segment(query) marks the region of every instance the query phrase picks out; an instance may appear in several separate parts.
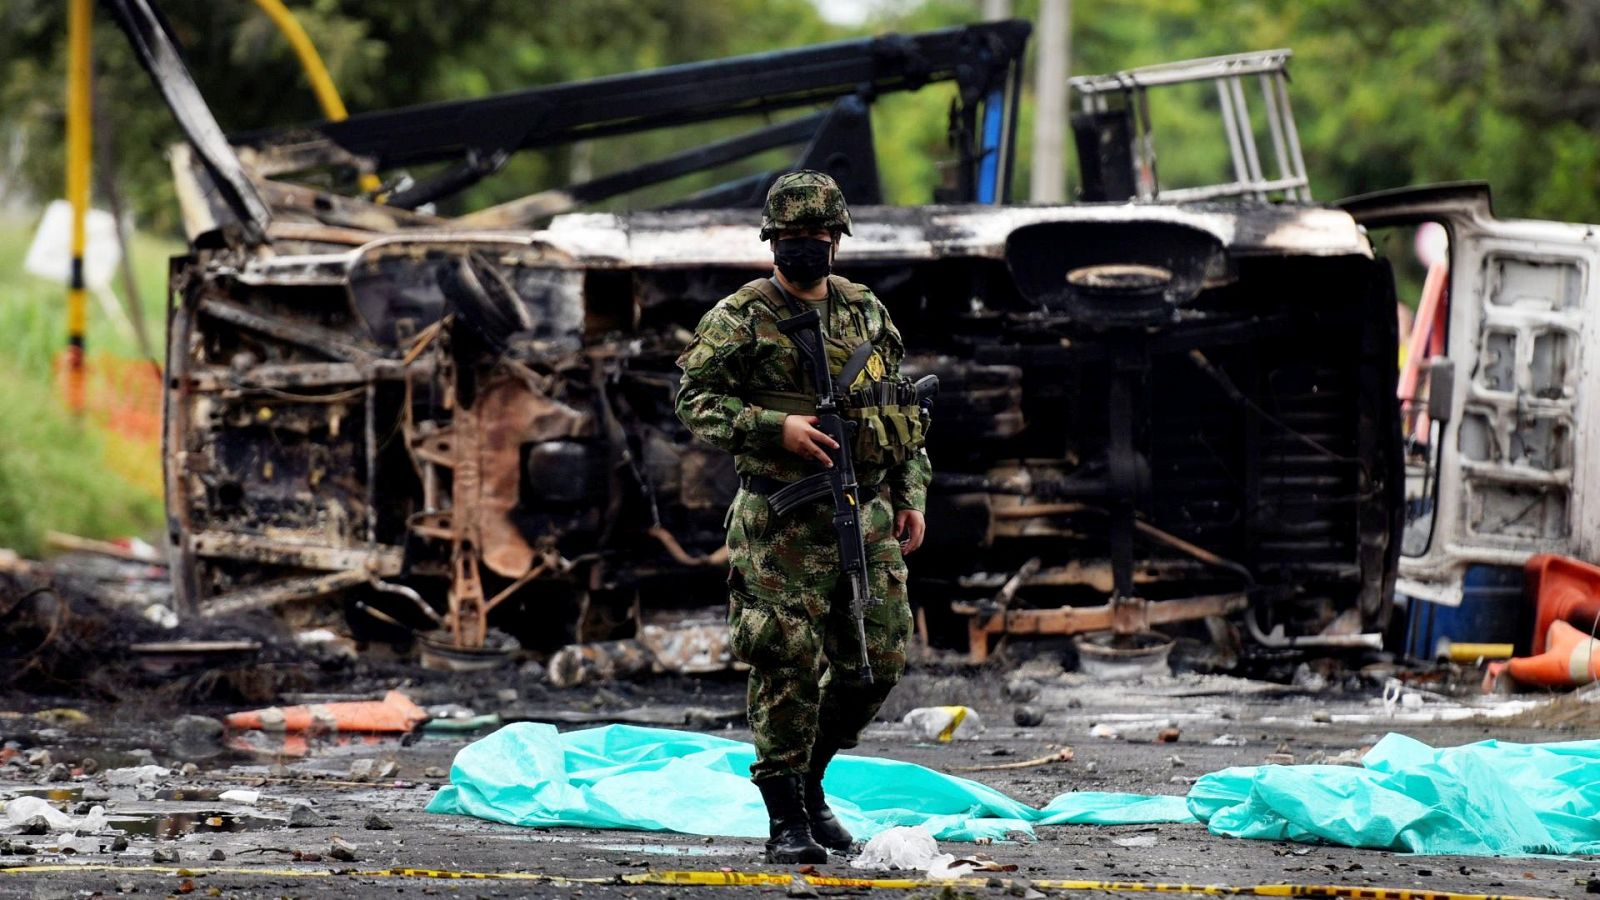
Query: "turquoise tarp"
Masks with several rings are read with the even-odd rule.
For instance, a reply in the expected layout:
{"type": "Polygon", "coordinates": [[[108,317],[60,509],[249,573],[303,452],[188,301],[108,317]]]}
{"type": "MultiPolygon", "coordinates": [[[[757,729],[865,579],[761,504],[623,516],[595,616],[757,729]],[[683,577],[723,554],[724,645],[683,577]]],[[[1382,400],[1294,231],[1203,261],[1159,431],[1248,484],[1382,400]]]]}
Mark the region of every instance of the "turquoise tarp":
{"type": "Polygon", "coordinates": [[[1427,854],[1493,855],[1600,854],[1600,741],[1521,745],[1491,741],[1439,750],[1403,735],[1389,734],[1365,756],[1362,768],[1331,766],[1267,766],[1229,769],[1206,775],[1190,789],[1188,808],[1215,833],[1237,837],[1317,842],[1427,854]]]}
{"type": "MultiPolygon", "coordinates": [[[[750,744],[706,734],[618,725],[561,733],[547,724],[513,724],[460,750],[450,771],[452,784],[441,789],[427,807],[430,812],[462,814],[517,825],[636,829],[706,835],[766,837],[767,819],[758,793],[748,777],[755,750],[750,744]]],[[[829,767],[824,784],[835,812],[856,837],[865,838],[896,825],[925,824],[939,840],[970,841],[982,837],[1002,839],[1008,831],[1028,831],[1038,812],[989,787],[909,763],[843,754],[829,767]]]]}
{"type": "MultiPolygon", "coordinates": [[[[1389,735],[1367,755],[1363,768],[1328,766],[1266,766],[1229,769],[1203,776],[1185,797],[1083,792],[1062,794],[1038,810],[984,785],[901,761],[843,755],[829,768],[825,783],[833,808],[860,839],[897,825],[925,824],[940,841],[967,841],[1029,831],[1033,825],[1205,822],[1213,833],[1238,837],[1320,842],[1433,854],[1502,855],[1600,853],[1600,741],[1520,746],[1492,741],[1440,750],[1399,735],[1389,735]]],[[[562,733],[549,725],[518,723],[463,748],[455,760],[450,780],[428,805],[429,812],[459,814],[518,825],[613,828],[751,837],[766,836],[766,815],[747,773],[755,754],[750,744],[704,734],[619,725],[562,733]]]]}

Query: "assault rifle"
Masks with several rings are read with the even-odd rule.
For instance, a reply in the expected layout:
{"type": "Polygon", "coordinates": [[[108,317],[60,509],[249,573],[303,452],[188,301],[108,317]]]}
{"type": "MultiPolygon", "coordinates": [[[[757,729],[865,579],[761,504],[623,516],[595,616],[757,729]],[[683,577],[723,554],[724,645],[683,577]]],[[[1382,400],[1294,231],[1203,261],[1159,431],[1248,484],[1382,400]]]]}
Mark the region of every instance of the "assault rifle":
{"type": "MultiPolygon", "coordinates": [[[[862,504],[851,451],[855,422],[847,422],[840,413],[840,398],[864,367],[873,350],[871,343],[864,343],[852,354],[835,382],[831,375],[818,312],[812,308],[778,321],[778,329],[798,347],[802,362],[816,392],[816,427],[836,443],[836,449],[823,448],[832,462],[832,467],[795,482],[770,495],[768,501],[775,514],[781,516],[797,506],[831,494],[834,508],[833,526],[839,544],[841,573],[849,580],[851,591],[850,614],[856,626],[861,655],[861,681],[870,684],[873,680],[866,644],[865,613],[883,599],[872,596],[861,516],[862,504]]],[[[929,375],[917,382],[917,401],[927,403],[939,385],[936,377],[929,375]]]]}

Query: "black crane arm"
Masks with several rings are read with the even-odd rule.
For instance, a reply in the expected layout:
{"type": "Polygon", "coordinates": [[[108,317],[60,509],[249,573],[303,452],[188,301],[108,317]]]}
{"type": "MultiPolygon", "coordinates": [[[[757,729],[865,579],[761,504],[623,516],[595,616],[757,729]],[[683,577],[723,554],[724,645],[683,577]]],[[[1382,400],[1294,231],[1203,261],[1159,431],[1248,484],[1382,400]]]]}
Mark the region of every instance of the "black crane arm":
{"type": "MultiPolygon", "coordinates": [[[[440,102],[355,114],[339,122],[321,122],[291,130],[319,132],[349,153],[374,159],[379,169],[465,158],[469,152],[515,151],[724,118],[822,104],[855,94],[869,100],[885,93],[914,90],[932,82],[957,81],[965,104],[975,104],[1005,87],[1014,67],[1020,63],[1031,27],[1025,20],[1011,20],[905,35],[887,35],[687,64],[516,91],[470,100],[440,102]]],[[[236,144],[265,143],[281,131],[235,135],[236,144]]]]}

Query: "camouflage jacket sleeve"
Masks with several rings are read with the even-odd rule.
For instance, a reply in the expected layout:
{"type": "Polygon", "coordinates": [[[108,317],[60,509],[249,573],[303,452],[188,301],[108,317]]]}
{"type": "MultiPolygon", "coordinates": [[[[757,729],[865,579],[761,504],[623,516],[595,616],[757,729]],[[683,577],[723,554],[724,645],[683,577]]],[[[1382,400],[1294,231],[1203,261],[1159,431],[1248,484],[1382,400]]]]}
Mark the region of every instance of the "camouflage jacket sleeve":
{"type": "Polygon", "coordinates": [[[683,374],[676,401],[676,412],[682,422],[701,440],[730,453],[743,453],[780,444],[784,414],[746,403],[739,396],[742,385],[747,382],[749,365],[747,352],[755,337],[749,320],[724,300],[707,312],[698,325],[693,338],[676,362],[683,374]]]}
{"type": "MultiPolygon", "coordinates": [[[[932,479],[931,463],[925,448],[921,449],[914,456],[889,470],[883,482],[889,487],[891,502],[896,511],[910,509],[921,512],[925,510],[928,486],[932,479]]],[[[905,353],[903,339],[890,317],[886,308],[876,296],[866,292],[871,317],[881,323],[881,329],[873,338],[874,345],[881,348],[891,375],[897,375],[905,353]]]]}

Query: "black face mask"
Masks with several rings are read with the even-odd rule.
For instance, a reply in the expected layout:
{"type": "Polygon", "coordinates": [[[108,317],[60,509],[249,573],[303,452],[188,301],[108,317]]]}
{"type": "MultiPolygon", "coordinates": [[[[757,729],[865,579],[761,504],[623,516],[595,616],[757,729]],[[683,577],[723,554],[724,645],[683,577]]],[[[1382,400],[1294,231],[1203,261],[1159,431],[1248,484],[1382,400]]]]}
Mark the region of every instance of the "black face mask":
{"type": "Polygon", "coordinates": [[[812,238],[798,237],[778,240],[775,252],[776,265],[781,274],[790,282],[798,287],[808,288],[819,282],[829,274],[832,242],[812,238]]]}

